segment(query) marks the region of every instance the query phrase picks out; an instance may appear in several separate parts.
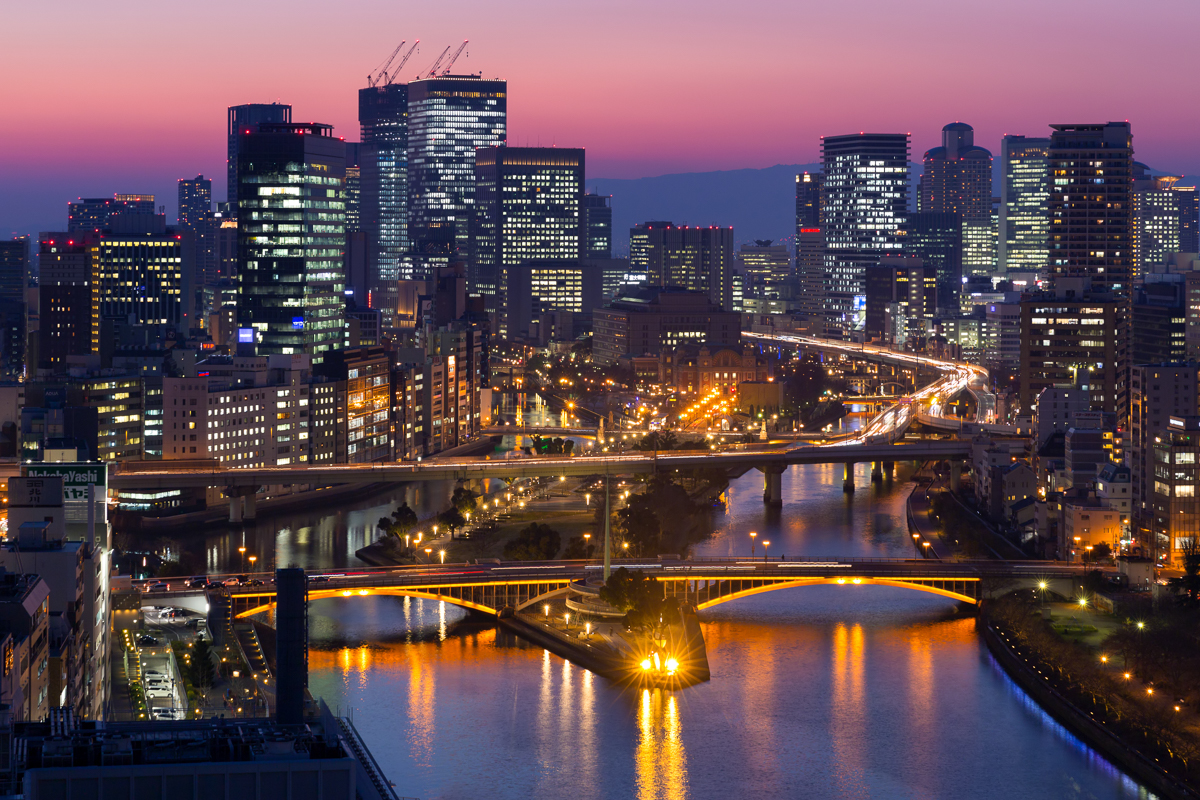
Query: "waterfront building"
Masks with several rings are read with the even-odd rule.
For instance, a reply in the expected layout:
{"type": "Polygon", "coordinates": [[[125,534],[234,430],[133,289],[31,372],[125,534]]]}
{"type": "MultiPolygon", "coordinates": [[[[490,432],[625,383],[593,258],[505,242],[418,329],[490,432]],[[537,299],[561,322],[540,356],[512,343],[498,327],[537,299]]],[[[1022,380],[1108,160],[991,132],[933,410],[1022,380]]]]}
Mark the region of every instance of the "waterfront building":
{"type": "Polygon", "coordinates": [[[1151,500],[1151,522],[1149,554],[1158,564],[1183,567],[1185,554],[1194,549],[1193,544],[1200,533],[1200,501],[1197,490],[1200,485],[1200,473],[1197,466],[1200,460],[1200,415],[1170,416],[1167,425],[1156,438],[1153,444],[1153,494],[1151,500]]]}
{"type": "Polygon", "coordinates": [[[1136,364],[1131,368],[1130,389],[1131,400],[1128,431],[1129,439],[1127,462],[1131,470],[1132,510],[1139,540],[1146,541],[1150,530],[1155,463],[1153,459],[1156,440],[1162,436],[1172,418],[1200,415],[1200,371],[1195,364],[1177,363],[1158,363],[1154,364],[1136,364]]]}
{"type": "Polygon", "coordinates": [[[659,357],[660,368],[657,383],[688,394],[703,394],[717,388],[724,392],[736,391],[740,384],[748,382],[767,382],[774,378],[769,359],[751,345],[710,346],[701,344],[683,344],[663,349],[659,357]]]}
{"type": "Polygon", "coordinates": [[[470,231],[475,190],[475,151],[502,145],[507,142],[507,85],[505,80],[486,80],[476,75],[448,75],[416,80],[408,83],[408,237],[414,260],[401,276],[405,279],[427,279],[432,273],[429,264],[468,258],[470,251],[470,231]]]}
{"type": "Polygon", "coordinates": [[[741,315],[724,309],[710,299],[707,293],[673,288],[663,289],[652,286],[630,292],[615,299],[610,306],[593,310],[593,361],[604,366],[614,365],[621,356],[659,355],[664,348],[683,344],[734,345],[740,343],[741,315]]]}
{"type": "MultiPolygon", "coordinates": [[[[365,286],[354,288],[366,290],[367,296],[359,298],[361,304],[395,313],[398,301],[398,283],[402,278],[403,260],[409,249],[408,226],[408,160],[409,132],[408,85],[399,83],[387,83],[360,89],[358,95],[361,141],[358,152],[361,187],[361,229],[365,235],[365,286]]],[[[348,213],[347,230],[358,229],[348,213]]]]}
{"type": "Polygon", "coordinates": [[[391,413],[392,392],[389,357],[382,347],[370,346],[334,351],[316,368],[312,387],[313,415],[309,431],[311,440],[311,462],[358,463],[394,461],[393,438],[393,421],[391,413]],[[334,413],[328,420],[315,416],[316,408],[329,407],[330,403],[315,404],[318,398],[325,400],[327,393],[318,391],[322,383],[333,383],[334,413]]]}
{"type": "Polygon", "coordinates": [[[582,203],[584,192],[585,154],[581,148],[536,148],[497,146],[475,150],[474,172],[475,194],[471,220],[472,257],[468,283],[470,294],[483,297],[486,311],[499,315],[499,331],[502,338],[511,334],[507,317],[511,271],[520,264],[533,261],[577,261],[584,255],[585,233],[582,203]]]}
{"type": "Polygon", "coordinates": [[[657,288],[675,287],[706,293],[712,302],[727,310],[734,310],[734,297],[733,228],[677,226],[670,222],[646,222],[631,229],[631,267],[645,269],[648,283],[657,288]]]}
{"type": "Polygon", "coordinates": [[[287,104],[272,103],[268,104],[244,104],[227,108],[227,191],[226,198],[229,216],[235,220],[239,215],[239,189],[238,164],[241,141],[240,137],[254,129],[259,123],[290,123],[292,119],[292,107],[287,104]]]}
{"type": "Polygon", "coordinates": [[[345,231],[344,175],[345,143],[332,136],[332,126],[320,124],[262,123],[242,130],[238,146],[240,191],[238,229],[238,329],[250,329],[261,354],[320,354],[344,345],[344,282],[342,255],[345,231]]]}
{"type": "Polygon", "coordinates": [[[1023,413],[1029,413],[1041,389],[1060,384],[1078,385],[1088,391],[1092,409],[1117,412],[1121,406],[1118,393],[1124,389],[1120,363],[1125,344],[1121,336],[1125,329],[1121,322],[1127,317],[1127,300],[1100,289],[1094,289],[1087,279],[1065,277],[1057,279],[1053,290],[1027,293],[1021,299],[1021,355],[1018,400],[1023,413]]]}
{"type": "Polygon", "coordinates": [[[863,279],[867,267],[877,262],[880,256],[898,252],[903,247],[898,232],[908,211],[909,184],[908,179],[909,139],[907,134],[860,134],[822,137],[823,188],[822,197],[826,280],[825,305],[833,327],[844,334],[863,326],[865,306],[863,279]]]}
{"type": "Polygon", "coordinates": [[[1001,272],[1046,272],[1049,261],[1048,239],[1049,231],[1049,155],[1050,139],[1007,134],[1001,141],[1001,190],[998,226],[998,267],[1001,272]]]}
{"type": "Polygon", "coordinates": [[[805,173],[796,175],[795,276],[798,290],[799,310],[809,317],[825,319],[824,294],[826,282],[822,206],[823,173],[805,173]]]}

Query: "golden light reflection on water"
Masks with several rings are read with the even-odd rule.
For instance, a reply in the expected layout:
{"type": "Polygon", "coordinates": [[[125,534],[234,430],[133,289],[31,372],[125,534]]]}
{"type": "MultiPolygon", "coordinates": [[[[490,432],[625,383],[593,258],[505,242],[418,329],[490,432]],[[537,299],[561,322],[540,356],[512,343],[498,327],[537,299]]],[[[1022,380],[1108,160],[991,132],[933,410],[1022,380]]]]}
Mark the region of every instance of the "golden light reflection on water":
{"type": "Polygon", "coordinates": [[[867,711],[865,701],[864,675],[865,671],[864,632],[861,623],[848,628],[844,623],[838,623],[833,631],[832,656],[832,686],[830,726],[831,742],[834,754],[835,782],[843,797],[869,797],[869,787],[865,779],[867,711]]]}
{"type": "Polygon", "coordinates": [[[637,800],[681,800],[688,796],[688,769],[686,753],[682,740],[679,706],[676,694],[657,689],[642,689],[638,712],[638,743],[635,760],[637,800]]]}

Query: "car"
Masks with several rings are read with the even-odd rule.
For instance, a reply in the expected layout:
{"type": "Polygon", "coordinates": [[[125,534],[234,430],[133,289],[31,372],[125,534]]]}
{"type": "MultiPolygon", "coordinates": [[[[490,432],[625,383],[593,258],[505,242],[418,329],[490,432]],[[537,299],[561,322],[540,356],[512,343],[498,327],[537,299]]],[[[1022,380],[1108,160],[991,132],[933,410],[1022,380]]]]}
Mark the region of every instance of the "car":
{"type": "Polygon", "coordinates": [[[211,581],[206,584],[205,588],[209,590],[213,590],[222,589],[226,586],[222,581],[211,581]]]}
{"type": "Polygon", "coordinates": [[[138,637],[137,640],[138,645],[143,646],[154,646],[158,644],[158,639],[148,634],[143,634],[138,637]]]}
{"type": "Polygon", "coordinates": [[[170,587],[169,583],[161,581],[151,583],[146,586],[146,591],[148,592],[169,591],[170,587]]]}
{"type": "Polygon", "coordinates": [[[153,681],[148,679],[143,681],[144,688],[148,691],[170,691],[170,685],[164,680],[153,681]]]}
{"type": "Polygon", "coordinates": [[[151,713],[153,719],[163,721],[172,721],[181,719],[181,711],[171,708],[162,707],[152,709],[151,713]]]}
{"type": "Polygon", "coordinates": [[[248,575],[237,575],[236,578],[239,584],[246,584],[250,582],[250,579],[248,575]]]}
{"type": "Polygon", "coordinates": [[[146,688],[144,694],[147,699],[167,699],[172,697],[172,693],[167,688],[164,687],[160,688],[146,688]]]}
{"type": "Polygon", "coordinates": [[[193,589],[202,589],[207,587],[208,581],[206,577],[196,577],[188,582],[187,587],[193,589]]]}
{"type": "Polygon", "coordinates": [[[151,679],[156,677],[161,679],[164,678],[164,674],[160,671],[155,669],[144,669],[143,674],[146,678],[151,679]]]}
{"type": "Polygon", "coordinates": [[[240,585],[241,581],[238,577],[232,577],[224,579],[223,584],[225,586],[236,586],[240,585]]]}
{"type": "Polygon", "coordinates": [[[322,575],[314,575],[307,578],[310,583],[329,583],[329,577],[322,575]]]}
{"type": "Polygon", "coordinates": [[[245,582],[244,585],[253,586],[261,586],[265,585],[263,580],[257,579],[252,579],[245,582]]]}

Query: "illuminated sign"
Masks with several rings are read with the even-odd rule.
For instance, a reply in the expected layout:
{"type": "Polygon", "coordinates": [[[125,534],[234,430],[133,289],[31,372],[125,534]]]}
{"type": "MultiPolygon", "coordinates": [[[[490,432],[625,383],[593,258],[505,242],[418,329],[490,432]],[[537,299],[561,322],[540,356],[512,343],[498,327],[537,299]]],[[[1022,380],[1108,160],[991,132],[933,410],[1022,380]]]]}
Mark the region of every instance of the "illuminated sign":
{"type": "Polygon", "coordinates": [[[255,333],[253,328],[238,328],[238,343],[255,343],[255,333]]]}

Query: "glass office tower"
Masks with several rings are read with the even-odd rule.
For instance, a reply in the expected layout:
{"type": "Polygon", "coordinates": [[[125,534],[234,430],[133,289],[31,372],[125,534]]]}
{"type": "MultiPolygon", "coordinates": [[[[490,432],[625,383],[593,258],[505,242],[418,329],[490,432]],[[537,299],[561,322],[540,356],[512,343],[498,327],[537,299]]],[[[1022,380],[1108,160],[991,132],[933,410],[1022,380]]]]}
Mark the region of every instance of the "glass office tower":
{"type": "Polygon", "coordinates": [[[611,196],[604,196],[594,193],[587,193],[583,199],[583,214],[585,233],[585,259],[610,259],[612,251],[612,217],[611,196]]]}
{"type": "Polygon", "coordinates": [[[239,135],[238,188],[240,208],[238,231],[238,314],[239,342],[258,341],[258,354],[320,353],[344,345],[343,250],[345,231],[344,175],[345,143],[332,135],[332,126],[315,123],[261,123],[239,135]]]}
{"type": "Polygon", "coordinates": [[[361,228],[366,236],[366,287],[369,306],[394,314],[398,300],[398,282],[401,278],[402,264],[409,247],[408,232],[408,86],[404,84],[387,84],[359,90],[359,119],[361,127],[359,154],[361,197],[361,228]]]}
{"type": "Polygon", "coordinates": [[[291,123],[292,107],[286,104],[270,103],[272,104],[245,104],[227,108],[227,198],[232,214],[236,219],[238,212],[238,188],[237,165],[239,142],[239,135],[260,123],[291,123]]]}
{"type": "Polygon", "coordinates": [[[902,250],[897,232],[907,215],[909,187],[908,176],[909,138],[907,134],[860,134],[822,137],[825,264],[826,268],[826,307],[832,327],[844,333],[865,325],[864,272],[867,266],[877,263],[880,256],[902,250]]]}
{"type": "MultiPolygon", "coordinates": [[[[500,145],[507,141],[507,89],[504,80],[485,80],[478,76],[451,76],[416,80],[408,84],[408,232],[412,262],[404,278],[424,279],[430,276],[433,263],[467,259],[470,249],[470,233],[475,184],[475,150],[500,145]]],[[[483,293],[478,287],[470,286],[471,292],[483,293]]]]}

